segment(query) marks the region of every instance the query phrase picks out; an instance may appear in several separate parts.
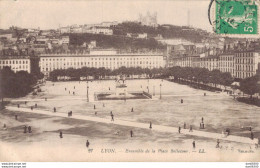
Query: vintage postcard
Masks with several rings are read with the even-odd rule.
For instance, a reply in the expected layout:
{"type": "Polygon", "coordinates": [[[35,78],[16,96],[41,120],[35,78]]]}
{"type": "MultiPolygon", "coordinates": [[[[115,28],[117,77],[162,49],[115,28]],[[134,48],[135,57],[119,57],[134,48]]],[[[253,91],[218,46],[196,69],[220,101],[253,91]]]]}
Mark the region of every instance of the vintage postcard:
{"type": "Polygon", "coordinates": [[[123,162],[181,162],[209,162],[260,162],[260,69],[259,2],[252,0],[134,0],[67,0],[63,1],[59,0],[1,0],[0,6],[0,162],[123,162]]]}

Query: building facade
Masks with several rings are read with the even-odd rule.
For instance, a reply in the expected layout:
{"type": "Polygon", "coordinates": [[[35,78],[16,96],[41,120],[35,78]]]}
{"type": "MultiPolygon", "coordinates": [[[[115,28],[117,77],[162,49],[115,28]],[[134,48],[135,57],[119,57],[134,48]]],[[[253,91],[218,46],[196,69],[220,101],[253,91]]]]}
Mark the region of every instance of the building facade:
{"type": "Polygon", "coordinates": [[[71,68],[78,69],[84,67],[104,68],[112,70],[125,66],[126,67],[133,67],[150,68],[148,69],[164,67],[164,63],[163,54],[115,54],[111,53],[111,52],[107,54],[104,52],[101,54],[52,54],[50,55],[44,54],[40,56],[40,64],[39,62],[41,72],[45,74],[44,75],[48,76],[50,72],[56,69],[66,69],[71,68]]]}
{"type": "Polygon", "coordinates": [[[12,56],[8,57],[6,56],[4,57],[0,57],[0,69],[3,69],[5,67],[10,67],[14,72],[23,71],[28,71],[26,72],[31,73],[31,65],[30,58],[28,57],[20,57],[22,56],[16,57],[12,56]]]}
{"type": "Polygon", "coordinates": [[[224,53],[220,55],[219,58],[219,70],[222,72],[226,72],[230,73],[233,78],[235,75],[234,60],[234,54],[232,53],[224,53]]]}
{"type": "Polygon", "coordinates": [[[242,51],[239,51],[235,53],[234,62],[234,77],[236,78],[240,78],[242,79],[254,76],[256,73],[258,69],[258,65],[260,62],[260,58],[259,54],[260,52],[258,51],[251,51],[246,50],[242,51]]]}
{"type": "Polygon", "coordinates": [[[205,57],[201,57],[200,60],[200,66],[201,68],[205,68],[209,70],[210,71],[214,70],[215,69],[219,69],[218,65],[219,59],[219,57],[217,56],[213,56],[212,55],[205,57]]]}

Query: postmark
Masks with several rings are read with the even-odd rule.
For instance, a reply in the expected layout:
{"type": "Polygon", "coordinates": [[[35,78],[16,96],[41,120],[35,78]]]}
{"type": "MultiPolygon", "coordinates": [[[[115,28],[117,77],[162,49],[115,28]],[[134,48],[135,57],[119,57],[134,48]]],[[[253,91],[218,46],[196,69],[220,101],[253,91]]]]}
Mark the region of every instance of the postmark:
{"type": "Polygon", "coordinates": [[[211,14],[211,18],[213,19],[209,19],[213,26],[215,34],[226,35],[253,35],[258,36],[259,34],[259,6],[257,2],[253,0],[212,0],[211,3],[210,8],[211,6],[214,8],[210,10],[211,14]],[[216,4],[212,6],[212,1],[216,4]]]}

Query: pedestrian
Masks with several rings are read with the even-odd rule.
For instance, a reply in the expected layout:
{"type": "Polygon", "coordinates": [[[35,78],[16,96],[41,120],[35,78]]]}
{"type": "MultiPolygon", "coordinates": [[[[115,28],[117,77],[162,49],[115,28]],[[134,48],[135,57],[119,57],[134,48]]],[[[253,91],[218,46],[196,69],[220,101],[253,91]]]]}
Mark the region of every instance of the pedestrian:
{"type": "Polygon", "coordinates": [[[254,135],[252,131],[251,132],[251,139],[253,140],[254,139],[254,135]]]}
{"type": "Polygon", "coordinates": [[[65,92],[67,90],[65,87],[65,92]]]}
{"type": "Polygon", "coordinates": [[[190,125],[190,127],[189,132],[193,132],[192,127],[192,125],[190,125]]]}
{"type": "Polygon", "coordinates": [[[133,131],[131,129],[130,134],[130,136],[133,137],[133,131]]]}
{"type": "Polygon", "coordinates": [[[149,128],[152,129],[152,122],[150,122],[150,124],[149,128]]]}
{"type": "Polygon", "coordinates": [[[110,86],[109,89],[110,91],[110,86]]]}
{"type": "Polygon", "coordinates": [[[35,103],[35,108],[37,108],[37,103],[35,103]]]}
{"type": "Polygon", "coordinates": [[[201,120],[202,120],[203,123],[204,119],[203,116],[201,120]]]}
{"type": "Polygon", "coordinates": [[[186,123],[184,121],[184,129],[186,129],[186,123]]]}
{"type": "Polygon", "coordinates": [[[230,129],[228,128],[227,127],[226,131],[225,131],[227,136],[230,135],[230,129]]]}
{"type": "Polygon", "coordinates": [[[33,110],[33,106],[31,106],[31,110],[33,110]]]}
{"type": "Polygon", "coordinates": [[[70,95],[70,90],[69,93],[70,95]]]}
{"type": "Polygon", "coordinates": [[[206,96],[206,93],[204,93],[204,96],[206,96]]]}
{"type": "Polygon", "coordinates": [[[204,123],[202,121],[201,126],[203,130],[204,128],[204,123]]]}
{"type": "Polygon", "coordinates": [[[90,144],[88,140],[86,142],[86,147],[88,148],[90,144]]]}
{"type": "Polygon", "coordinates": [[[105,107],[105,104],[103,102],[103,107],[105,107]]]}
{"type": "Polygon", "coordinates": [[[252,127],[250,125],[249,130],[250,131],[252,131],[252,127]]]}
{"type": "Polygon", "coordinates": [[[63,134],[61,130],[59,135],[61,139],[62,137],[63,139],[63,134]]]}
{"type": "Polygon", "coordinates": [[[24,102],[26,106],[27,102],[27,101],[24,102]]]}
{"type": "Polygon", "coordinates": [[[15,115],[15,120],[18,120],[18,115],[15,115]]]}
{"type": "Polygon", "coordinates": [[[183,103],[183,99],[181,99],[181,103],[183,103]]]}
{"type": "Polygon", "coordinates": [[[97,112],[95,112],[95,115],[97,115],[97,112]]]}
{"type": "Polygon", "coordinates": [[[218,138],[217,140],[217,143],[216,148],[217,148],[221,147],[219,146],[220,142],[218,138]]]}
{"type": "Polygon", "coordinates": [[[196,148],[195,143],[195,141],[193,141],[192,145],[193,143],[193,148],[195,149],[196,148]]]}
{"type": "Polygon", "coordinates": [[[181,127],[179,125],[178,132],[179,133],[181,133],[181,127]]]}
{"type": "Polygon", "coordinates": [[[114,121],[114,115],[112,113],[111,117],[111,121],[114,121]]]}
{"type": "Polygon", "coordinates": [[[28,132],[31,133],[32,131],[31,126],[28,126],[28,132]]]}
{"type": "Polygon", "coordinates": [[[75,92],[73,92],[73,95],[75,95],[75,92]]]}
{"type": "Polygon", "coordinates": [[[20,106],[18,103],[17,105],[18,109],[20,106]]]}
{"type": "Polygon", "coordinates": [[[75,90],[75,85],[74,88],[75,90]]]}
{"type": "Polygon", "coordinates": [[[27,126],[24,126],[24,133],[27,133],[27,126]]]}
{"type": "Polygon", "coordinates": [[[134,112],[134,110],[132,106],[131,112],[134,112]]]}
{"type": "Polygon", "coordinates": [[[94,105],[94,109],[96,109],[95,103],[94,105]]]}
{"type": "Polygon", "coordinates": [[[47,101],[47,98],[45,98],[45,101],[47,101]]]}
{"type": "Polygon", "coordinates": [[[7,128],[7,127],[5,123],[4,122],[3,129],[6,130],[7,128]]]}
{"type": "Polygon", "coordinates": [[[54,107],[53,111],[56,112],[56,107],[54,107]]]}

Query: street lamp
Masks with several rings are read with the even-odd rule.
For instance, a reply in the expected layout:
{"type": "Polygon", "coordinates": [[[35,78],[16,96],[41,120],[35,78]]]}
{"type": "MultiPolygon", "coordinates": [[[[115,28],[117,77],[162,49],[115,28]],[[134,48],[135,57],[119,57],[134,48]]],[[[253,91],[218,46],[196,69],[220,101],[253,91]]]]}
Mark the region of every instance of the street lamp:
{"type": "Polygon", "coordinates": [[[160,83],[160,100],[162,98],[161,93],[161,87],[162,85],[160,83]]]}
{"type": "Polygon", "coordinates": [[[88,80],[87,83],[87,102],[89,102],[89,91],[88,80]]]}

